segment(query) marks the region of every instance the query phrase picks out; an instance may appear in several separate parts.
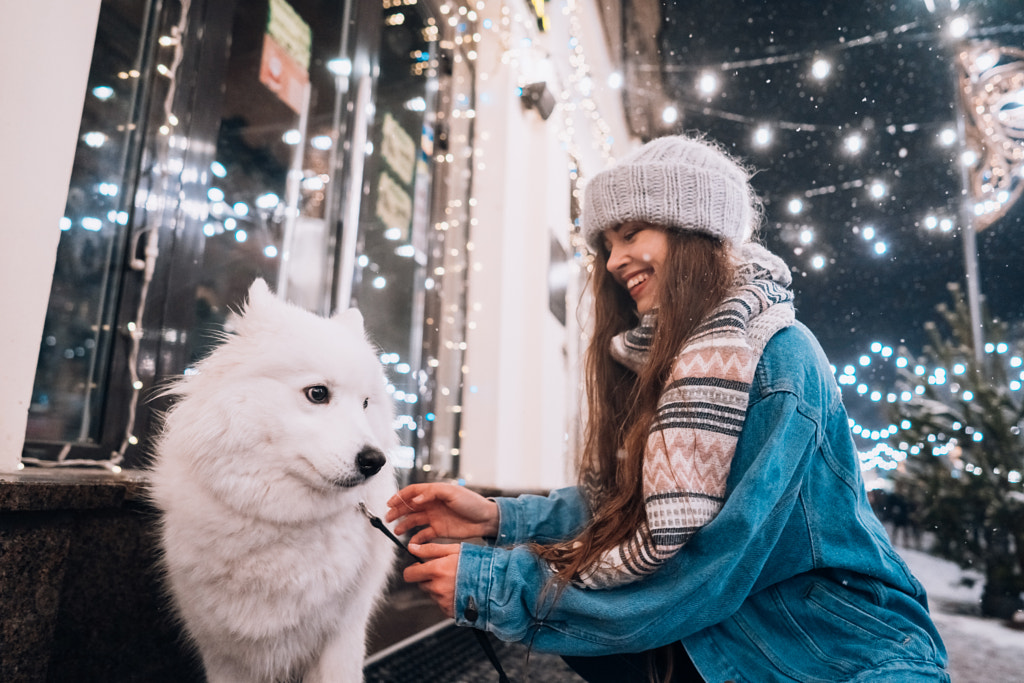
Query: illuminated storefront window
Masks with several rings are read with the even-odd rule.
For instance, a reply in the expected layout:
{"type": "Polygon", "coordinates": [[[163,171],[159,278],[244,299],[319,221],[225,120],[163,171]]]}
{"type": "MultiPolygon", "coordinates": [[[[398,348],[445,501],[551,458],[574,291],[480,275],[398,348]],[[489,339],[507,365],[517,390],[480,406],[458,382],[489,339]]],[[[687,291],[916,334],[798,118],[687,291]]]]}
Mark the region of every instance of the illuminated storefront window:
{"type": "MultiPolygon", "coordinates": [[[[432,3],[318,2],[311,0],[184,0],[142,3],[103,1],[74,169],[68,198],[27,431],[26,462],[87,460],[140,464],[162,403],[152,399],[162,379],[184,374],[215,344],[255,277],[263,277],[279,295],[320,314],[357,304],[387,368],[404,448],[400,464],[411,468],[421,452],[428,458],[437,427],[433,377],[461,366],[462,321],[443,323],[444,310],[463,303],[465,267],[444,268],[465,246],[467,221],[458,219],[468,198],[469,158],[451,159],[449,141],[455,133],[467,142],[469,121],[451,123],[451,109],[472,107],[472,73],[443,37],[455,29],[432,3]],[[456,339],[456,356],[439,350],[445,339],[456,339]]],[[[450,454],[456,436],[447,434],[443,451],[450,454]]]]}

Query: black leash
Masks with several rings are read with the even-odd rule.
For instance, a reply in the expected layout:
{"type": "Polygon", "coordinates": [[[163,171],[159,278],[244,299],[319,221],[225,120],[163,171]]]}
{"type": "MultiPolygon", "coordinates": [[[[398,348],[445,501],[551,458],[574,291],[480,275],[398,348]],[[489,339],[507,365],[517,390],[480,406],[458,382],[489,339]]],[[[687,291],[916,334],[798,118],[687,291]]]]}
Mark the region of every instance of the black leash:
{"type": "MultiPolygon", "coordinates": [[[[395,544],[418,563],[424,563],[421,559],[414,555],[400,539],[391,532],[380,518],[372,514],[361,500],[358,505],[361,511],[373,526],[382,532],[395,544]]],[[[499,683],[511,683],[502,667],[495,651],[485,632],[475,628],[471,628],[485,654],[499,675],[499,683]]]]}

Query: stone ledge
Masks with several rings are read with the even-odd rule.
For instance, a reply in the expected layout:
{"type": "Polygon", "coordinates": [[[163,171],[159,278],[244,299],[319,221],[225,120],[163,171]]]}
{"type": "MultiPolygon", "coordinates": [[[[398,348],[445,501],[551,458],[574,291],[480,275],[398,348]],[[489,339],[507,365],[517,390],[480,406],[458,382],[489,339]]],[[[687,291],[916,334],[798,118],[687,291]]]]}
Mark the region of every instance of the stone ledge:
{"type": "Polygon", "coordinates": [[[0,512],[25,512],[119,508],[127,501],[141,500],[145,499],[146,473],[137,471],[108,472],[100,470],[80,468],[55,469],[27,469],[16,473],[0,474],[0,512]]]}
{"type": "Polygon", "coordinates": [[[137,471],[115,472],[83,468],[42,469],[0,475],[0,644],[0,680],[27,683],[52,683],[67,681],[94,681],[164,683],[198,683],[204,679],[172,616],[159,577],[155,511],[144,501],[145,474],[137,471]]]}

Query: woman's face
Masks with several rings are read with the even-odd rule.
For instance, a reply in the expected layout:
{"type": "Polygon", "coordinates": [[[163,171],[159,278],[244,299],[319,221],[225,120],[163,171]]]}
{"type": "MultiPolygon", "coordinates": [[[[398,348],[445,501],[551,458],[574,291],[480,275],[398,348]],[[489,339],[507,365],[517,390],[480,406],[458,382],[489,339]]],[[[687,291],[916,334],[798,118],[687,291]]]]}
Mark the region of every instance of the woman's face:
{"type": "Polygon", "coordinates": [[[668,252],[668,237],[665,231],[648,223],[638,222],[627,222],[615,228],[606,230],[603,235],[609,254],[606,269],[618,283],[626,289],[636,304],[638,313],[645,314],[654,308],[658,299],[659,278],[663,271],[668,252]]]}

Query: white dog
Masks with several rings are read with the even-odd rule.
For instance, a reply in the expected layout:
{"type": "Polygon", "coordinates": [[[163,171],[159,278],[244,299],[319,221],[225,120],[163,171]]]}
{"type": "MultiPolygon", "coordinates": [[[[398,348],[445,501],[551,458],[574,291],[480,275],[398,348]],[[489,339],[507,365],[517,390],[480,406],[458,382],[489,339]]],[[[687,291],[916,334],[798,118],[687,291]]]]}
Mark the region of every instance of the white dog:
{"type": "Polygon", "coordinates": [[[396,490],[394,472],[385,454],[397,446],[391,406],[379,358],[365,336],[361,315],[354,308],[325,319],[277,299],[262,280],[255,280],[234,334],[166,393],[180,398],[166,416],[152,471],[151,497],[162,514],[163,567],[176,611],[200,653],[210,682],[361,682],[367,622],[387,583],[395,547],[358,509],[360,501],[378,510],[396,490]]]}

